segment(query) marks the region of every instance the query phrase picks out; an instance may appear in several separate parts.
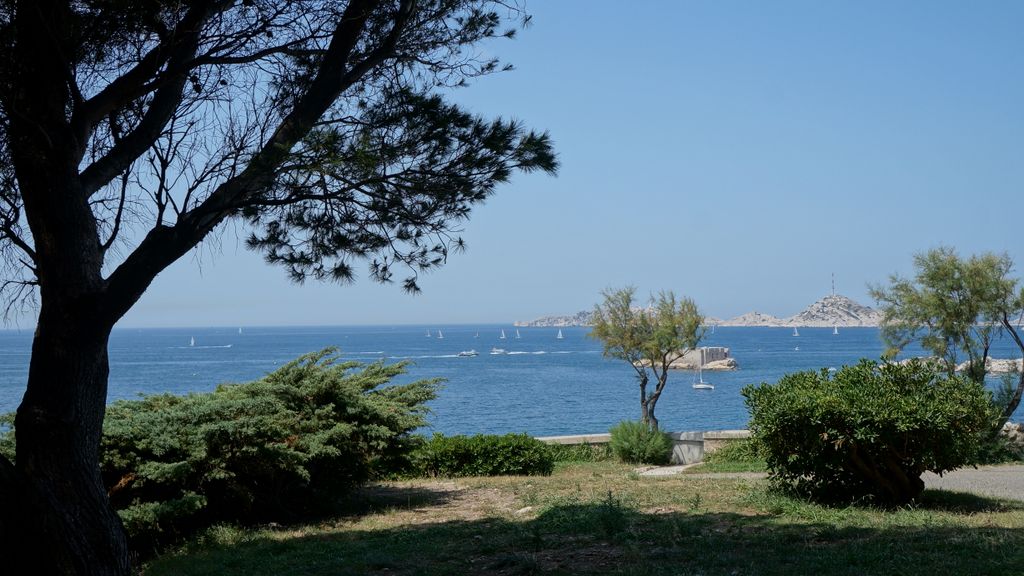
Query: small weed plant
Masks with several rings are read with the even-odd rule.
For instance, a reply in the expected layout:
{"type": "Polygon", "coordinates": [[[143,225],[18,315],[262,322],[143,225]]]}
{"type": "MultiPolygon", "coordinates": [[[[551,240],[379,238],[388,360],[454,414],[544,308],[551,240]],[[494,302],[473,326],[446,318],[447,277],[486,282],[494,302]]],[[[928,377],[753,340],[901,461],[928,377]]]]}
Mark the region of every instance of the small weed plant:
{"type": "Polygon", "coordinates": [[[611,451],[620,460],[627,463],[634,463],[660,465],[668,464],[671,456],[672,446],[672,440],[668,434],[652,428],[645,423],[634,421],[624,421],[611,428],[610,433],[611,437],[610,442],[611,451]]]}

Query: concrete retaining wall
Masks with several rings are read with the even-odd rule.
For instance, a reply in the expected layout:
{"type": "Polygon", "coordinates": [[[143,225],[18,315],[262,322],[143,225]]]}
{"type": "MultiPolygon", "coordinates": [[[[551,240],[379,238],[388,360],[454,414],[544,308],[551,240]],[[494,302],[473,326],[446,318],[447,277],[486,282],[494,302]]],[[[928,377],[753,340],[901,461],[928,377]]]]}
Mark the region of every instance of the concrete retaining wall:
{"type": "MultiPolygon", "coordinates": [[[[705,453],[710,453],[729,442],[749,437],[749,430],[723,430],[721,431],[693,432],[674,432],[668,433],[673,441],[672,464],[688,464],[702,461],[705,453]]],[[[536,438],[544,443],[569,445],[578,444],[607,444],[610,440],[610,434],[596,434],[540,437],[536,438]]]]}

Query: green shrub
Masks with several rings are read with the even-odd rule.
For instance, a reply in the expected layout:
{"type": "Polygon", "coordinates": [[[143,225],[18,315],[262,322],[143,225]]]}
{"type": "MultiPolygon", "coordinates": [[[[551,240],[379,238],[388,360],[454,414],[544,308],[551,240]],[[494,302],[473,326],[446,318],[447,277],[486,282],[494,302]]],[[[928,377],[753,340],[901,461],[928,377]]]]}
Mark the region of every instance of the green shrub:
{"type": "Polygon", "coordinates": [[[261,522],[289,520],[328,512],[336,500],[358,483],[402,465],[414,441],[409,432],[425,424],[426,402],[436,396],[437,381],[422,381],[400,386],[389,385],[392,378],[404,372],[404,365],[338,363],[333,348],[301,357],[259,380],[245,384],[220,385],[214,392],[184,396],[156,395],[133,401],[116,402],[107,409],[101,448],[101,470],[113,505],[119,512],[136,546],[147,547],[221,521],[261,522]]]}
{"type": "Polygon", "coordinates": [[[775,385],[746,386],[742,391],[751,414],[750,429],[762,448],[772,477],[776,482],[819,497],[849,499],[871,497],[881,503],[903,503],[918,497],[924,486],[920,476],[925,471],[940,473],[977,462],[982,441],[993,425],[995,416],[988,392],[980,385],[958,377],[948,378],[924,363],[914,362],[904,365],[863,360],[857,365],[847,366],[835,373],[807,371],[786,375],[775,385]]]}
{"type": "Polygon", "coordinates": [[[765,456],[759,444],[752,437],[730,441],[712,452],[705,452],[702,466],[694,469],[693,473],[720,472],[760,472],[766,470],[765,456]]]}
{"type": "Polygon", "coordinates": [[[727,442],[719,448],[711,452],[705,452],[704,462],[741,462],[750,463],[762,461],[766,458],[759,443],[754,438],[741,438],[743,439],[731,440],[727,442]]]}
{"type": "Polygon", "coordinates": [[[505,475],[550,475],[554,464],[553,453],[549,446],[525,434],[450,436],[436,434],[418,450],[416,457],[418,469],[422,475],[436,477],[492,476],[505,475]]]}
{"type": "Polygon", "coordinates": [[[645,423],[634,421],[623,421],[610,429],[610,447],[613,454],[623,462],[661,465],[668,463],[671,457],[673,445],[671,438],[667,433],[653,429],[645,423]]]}
{"type": "Polygon", "coordinates": [[[555,462],[602,462],[612,460],[614,456],[608,443],[601,443],[597,444],[548,444],[555,462]]]}

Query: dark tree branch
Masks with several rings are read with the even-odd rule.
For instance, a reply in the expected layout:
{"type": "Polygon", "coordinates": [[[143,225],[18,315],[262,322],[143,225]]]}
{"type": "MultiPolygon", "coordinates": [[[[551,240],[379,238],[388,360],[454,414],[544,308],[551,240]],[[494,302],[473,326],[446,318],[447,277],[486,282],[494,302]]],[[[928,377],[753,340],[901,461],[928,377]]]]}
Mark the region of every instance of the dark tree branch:
{"type": "MultiPolygon", "coordinates": [[[[168,71],[164,76],[164,85],[156,91],[147,110],[134,130],[120,138],[106,154],[82,171],[80,178],[83,193],[87,198],[106,185],[118,174],[124,171],[153,145],[179,108],[183,98],[183,90],[187,82],[188,63],[194,57],[199,44],[202,21],[209,15],[194,8],[183,24],[188,21],[190,26],[180,31],[181,36],[171,52],[167,65],[168,71]]],[[[85,118],[78,120],[78,128],[88,130],[92,125],[89,121],[89,113],[84,113],[85,118]]],[[[115,92],[104,98],[108,106],[116,103],[115,92]]],[[[100,118],[112,111],[101,105],[96,112],[103,112],[100,118]]]]}
{"type": "Polygon", "coordinates": [[[228,8],[233,2],[227,0],[209,1],[211,0],[193,2],[190,9],[174,28],[133,67],[111,82],[101,91],[81,104],[76,110],[72,118],[75,133],[86,136],[100,120],[134,100],[187,74],[187,68],[183,66],[194,54],[203,24],[214,14],[228,8]]]}
{"type": "MultiPolygon", "coordinates": [[[[266,190],[274,180],[277,168],[284,162],[293,146],[303,138],[346,88],[359,79],[350,69],[348,60],[361,36],[366,21],[380,0],[353,0],[347,7],[332,36],[331,41],[317,74],[306,91],[269,139],[241,173],[223,183],[199,206],[182,214],[174,227],[159,226],[152,229],[139,245],[110,276],[108,282],[108,296],[119,317],[130,308],[158,273],[195,246],[217,225],[233,213],[242,200],[254,197],[266,190]]],[[[389,41],[394,42],[400,34],[415,4],[414,0],[405,0],[395,20],[389,41]]],[[[392,46],[382,45],[367,58],[384,58],[392,46]]],[[[369,68],[359,67],[364,73],[369,68]]]]}

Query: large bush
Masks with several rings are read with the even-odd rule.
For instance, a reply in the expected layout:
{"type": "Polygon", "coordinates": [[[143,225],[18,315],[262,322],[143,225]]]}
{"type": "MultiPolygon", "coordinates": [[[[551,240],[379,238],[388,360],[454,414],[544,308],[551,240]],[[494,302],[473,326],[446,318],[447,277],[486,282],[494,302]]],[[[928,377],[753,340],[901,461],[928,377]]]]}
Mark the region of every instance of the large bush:
{"type": "Polygon", "coordinates": [[[610,449],[621,460],[628,463],[638,463],[659,465],[668,463],[671,457],[673,444],[669,435],[654,428],[646,423],[634,421],[623,421],[610,429],[610,449]]]}
{"type": "Polygon", "coordinates": [[[979,384],[961,378],[942,375],[923,363],[914,362],[904,365],[863,360],[857,365],[844,367],[835,373],[807,371],[786,375],[778,383],[744,387],[742,391],[751,414],[750,427],[765,456],[773,479],[819,497],[846,499],[870,496],[883,503],[904,503],[917,497],[925,487],[920,477],[924,471],[941,473],[973,463],[996,417],[990,401],[990,394],[979,384]]]}
{"type": "Polygon", "coordinates": [[[554,454],[549,446],[525,434],[450,436],[436,434],[417,451],[418,468],[420,473],[427,476],[451,477],[513,475],[550,475],[554,465],[554,454]]]}
{"type": "Polygon", "coordinates": [[[145,545],[220,521],[281,521],[324,512],[347,490],[379,472],[388,472],[407,456],[411,430],[424,425],[425,402],[435,397],[438,384],[433,380],[390,386],[391,379],[404,372],[404,365],[339,363],[332,348],[299,358],[256,382],[219,386],[214,392],[184,396],[158,395],[135,401],[121,401],[109,406],[103,428],[101,467],[110,497],[136,543],[145,545]]]}

